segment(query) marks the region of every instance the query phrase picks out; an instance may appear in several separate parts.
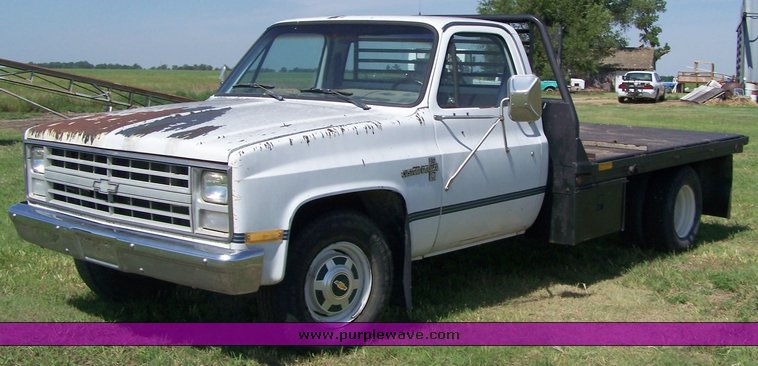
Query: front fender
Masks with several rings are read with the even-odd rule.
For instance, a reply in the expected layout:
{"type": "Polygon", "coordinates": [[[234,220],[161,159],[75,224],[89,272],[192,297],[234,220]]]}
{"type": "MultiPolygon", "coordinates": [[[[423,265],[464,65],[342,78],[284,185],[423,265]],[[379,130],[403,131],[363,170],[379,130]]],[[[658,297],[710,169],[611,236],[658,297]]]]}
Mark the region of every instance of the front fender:
{"type": "Polygon", "coordinates": [[[252,244],[266,251],[261,285],[277,284],[284,277],[290,228],[297,213],[306,204],[323,199],[373,190],[391,191],[405,198],[408,210],[418,211],[440,206],[441,188],[438,181],[431,184],[420,176],[404,177],[403,171],[426,163],[433,158],[438,158],[432,125],[426,125],[414,117],[412,121],[396,120],[387,123],[375,122],[363,122],[304,133],[300,136],[288,136],[269,140],[234,153],[230,160],[232,168],[232,202],[235,237],[242,238],[248,233],[267,232],[282,230],[283,236],[272,241],[252,244]]]}

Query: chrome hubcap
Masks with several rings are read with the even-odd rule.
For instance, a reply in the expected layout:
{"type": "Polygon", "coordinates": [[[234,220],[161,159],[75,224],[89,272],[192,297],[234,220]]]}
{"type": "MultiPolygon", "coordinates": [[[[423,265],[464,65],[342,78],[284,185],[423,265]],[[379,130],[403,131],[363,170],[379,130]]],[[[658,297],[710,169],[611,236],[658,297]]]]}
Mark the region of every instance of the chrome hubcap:
{"type": "Polygon", "coordinates": [[[323,322],[348,322],[354,320],[361,312],[368,301],[372,282],[372,278],[369,260],[362,250],[353,243],[345,242],[339,242],[330,245],[320,252],[314,259],[308,269],[305,286],[305,300],[310,314],[315,320],[323,322]]]}

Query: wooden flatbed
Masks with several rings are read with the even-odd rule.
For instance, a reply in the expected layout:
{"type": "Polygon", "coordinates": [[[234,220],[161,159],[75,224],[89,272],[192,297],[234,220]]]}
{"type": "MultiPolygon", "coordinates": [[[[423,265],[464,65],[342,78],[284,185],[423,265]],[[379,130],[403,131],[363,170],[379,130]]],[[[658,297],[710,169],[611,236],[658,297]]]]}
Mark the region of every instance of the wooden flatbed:
{"type": "Polygon", "coordinates": [[[716,158],[742,152],[744,145],[748,143],[748,137],[735,134],[712,132],[677,130],[672,129],[586,123],[581,123],[579,133],[585,151],[590,162],[597,164],[599,171],[613,170],[617,171],[621,170],[627,175],[649,172],[699,161],[716,158]],[[634,171],[628,171],[633,167],[634,171]]]}

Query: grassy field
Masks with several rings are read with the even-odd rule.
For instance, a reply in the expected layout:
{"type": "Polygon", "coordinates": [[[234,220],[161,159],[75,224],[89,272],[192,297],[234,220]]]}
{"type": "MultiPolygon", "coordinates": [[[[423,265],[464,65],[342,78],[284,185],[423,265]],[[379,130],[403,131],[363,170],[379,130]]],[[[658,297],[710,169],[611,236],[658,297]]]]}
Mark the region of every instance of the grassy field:
{"type": "MultiPolygon", "coordinates": [[[[698,247],[685,253],[672,255],[626,247],[614,236],[572,247],[544,245],[520,239],[503,241],[417,262],[413,266],[414,309],[407,320],[398,308],[391,311],[386,320],[473,322],[681,321],[758,322],[758,220],[757,209],[758,147],[754,140],[735,159],[735,178],[731,220],[704,217],[698,247]]],[[[752,365],[758,358],[757,348],[727,347],[371,347],[319,350],[260,347],[0,347],[0,364],[235,364],[367,364],[371,365],[444,364],[638,365],[643,364],[752,365]]],[[[71,259],[19,240],[6,215],[1,215],[0,230],[0,322],[237,322],[258,321],[254,296],[230,297],[183,288],[159,300],[116,304],[97,299],[77,277],[71,259]]],[[[755,138],[758,134],[758,107],[745,105],[694,105],[671,101],[655,104],[618,104],[613,95],[576,96],[581,120],[587,121],[698,130],[736,132],[755,138]]],[[[24,198],[20,131],[0,130],[0,199],[4,208],[24,198]]]]}
{"type": "MultiPolygon", "coordinates": [[[[218,71],[153,70],[115,70],[93,69],[68,69],[60,71],[74,74],[164,93],[181,96],[197,100],[207,99],[219,86],[218,71]]],[[[10,84],[2,81],[0,87],[22,96],[35,102],[59,112],[99,112],[105,109],[103,104],[63,95],[53,94],[10,84]]],[[[0,119],[13,119],[26,117],[26,113],[45,112],[35,106],[0,92],[0,119]]]]}

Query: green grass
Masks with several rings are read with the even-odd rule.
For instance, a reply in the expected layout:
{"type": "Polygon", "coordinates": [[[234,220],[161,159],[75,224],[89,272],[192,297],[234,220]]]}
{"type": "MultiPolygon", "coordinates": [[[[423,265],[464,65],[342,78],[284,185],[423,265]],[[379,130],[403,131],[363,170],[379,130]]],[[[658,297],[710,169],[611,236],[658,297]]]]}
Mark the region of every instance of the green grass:
{"type": "MultiPolygon", "coordinates": [[[[69,73],[108,81],[158,92],[175,95],[197,100],[207,99],[219,86],[218,71],[149,70],[114,70],[92,69],[67,69],[62,71],[69,73]]],[[[50,93],[11,84],[4,82],[0,82],[0,88],[6,89],[51,109],[63,113],[102,112],[106,106],[100,103],[64,95],[50,93]]],[[[10,119],[23,118],[26,113],[45,111],[28,103],[0,92],[0,119],[10,119]]],[[[91,91],[75,90],[81,92],[92,93],[91,91]]]]}
{"type": "Polygon", "coordinates": [[[154,91],[201,100],[210,96],[219,87],[219,71],[161,70],[108,70],[86,69],[74,69],[67,71],[75,74],[90,77],[154,91]]]}
{"type": "MultiPolygon", "coordinates": [[[[626,247],[614,235],[572,247],[552,246],[517,238],[413,262],[414,308],[408,320],[399,308],[392,308],[385,320],[477,322],[553,321],[758,321],[758,214],[758,192],[755,188],[758,168],[758,147],[754,140],[735,159],[732,219],[704,218],[697,247],[685,253],[672,255],[626,247]]],[[[642,364],[751,365],[758,359],[757,348],[735,347],[367,347],[319,350],[260,347],[0,347],[0,364],[311,364],[320,365],[343,364],[444,364],[637,365],[642,364]]],[[[108,303],[93,296],[77,277],[70,258],[19,240],[6,215],[1,215],[0,228],[0,321],[113,322],[232,322],[259,321],[254,296],[231,297],[183,288],[160,299],[122,304],[108,303]]],[[[758,134],[758,106],[695,105],[674,101],[663,103],[618,104],[612,94],[577,98],[580,118],[587,121],[740,133],[755,138],[758,134]]],[[[3,208],[23,199],[23,179],[20,131],[0,130],[0,198],[3,208]]]]}

